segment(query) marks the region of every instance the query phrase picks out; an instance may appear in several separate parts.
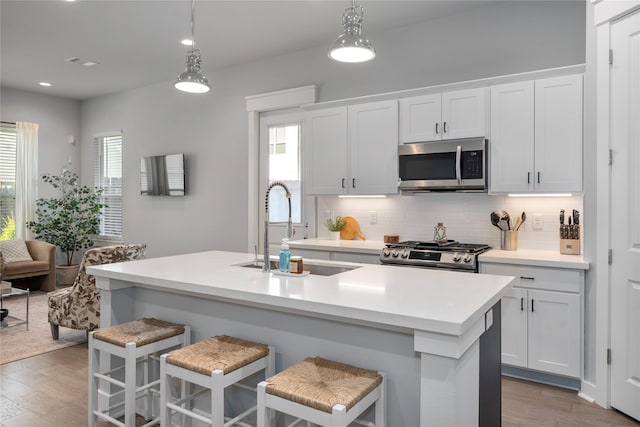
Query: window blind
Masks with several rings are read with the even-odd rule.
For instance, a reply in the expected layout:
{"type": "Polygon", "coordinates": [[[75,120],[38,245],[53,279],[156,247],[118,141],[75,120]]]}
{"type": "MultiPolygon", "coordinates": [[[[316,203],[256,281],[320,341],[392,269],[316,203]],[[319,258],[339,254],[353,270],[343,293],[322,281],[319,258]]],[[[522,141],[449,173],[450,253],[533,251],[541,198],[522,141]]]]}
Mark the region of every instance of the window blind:
{"type": "Polygon", "coordinates": [[[2,124],[0,127],[0,229],[4,227],[6,221],[15,215],[15,211],[16,156],[17,154],[16,149],[17,135],[15,126],[2,124]]]}
{"type": "Polygon", "coordinates": [[[122,134],[118,132],[113,134],[94,137],[94,186],[103,189],[102,198],[101,202],[104,206],[101,219],[100,228],[100,237],[115,238],[122,238],[122,214],[123,210],[122,197],[122,145],[123,141],[122,134]]]}

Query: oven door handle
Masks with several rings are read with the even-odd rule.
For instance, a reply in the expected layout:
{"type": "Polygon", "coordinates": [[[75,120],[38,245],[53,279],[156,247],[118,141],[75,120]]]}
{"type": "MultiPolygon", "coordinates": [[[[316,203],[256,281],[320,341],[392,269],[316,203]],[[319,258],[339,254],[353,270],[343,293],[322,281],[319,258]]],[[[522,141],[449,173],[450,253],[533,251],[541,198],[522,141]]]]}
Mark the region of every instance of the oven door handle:
{"type": "Polygon", "coordinates": [[[461,174],[461,145],[457,145],[456,152],[456,177],[458,185],[461,185],[462,181],[461,174]]]}

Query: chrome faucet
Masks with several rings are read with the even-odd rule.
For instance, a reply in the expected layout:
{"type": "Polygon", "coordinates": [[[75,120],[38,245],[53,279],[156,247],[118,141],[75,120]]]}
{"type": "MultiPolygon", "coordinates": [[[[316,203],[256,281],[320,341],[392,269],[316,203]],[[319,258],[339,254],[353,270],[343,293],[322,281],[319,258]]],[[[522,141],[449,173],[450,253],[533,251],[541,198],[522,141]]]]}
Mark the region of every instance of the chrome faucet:
{"type": "Polygon", "coordinates": [[[280,186],[285,190],[288,201],[288,205],[289,211],[287,227],[287,238],[290,240],[293,235],[291,201],[291,194],[287,186],[283,183],[279,181],[275,181],[267,188],[265,199],[265,209],[264,232],[264,263],[263,272],[268,272],[271,270],[269,256],[269,240],[268,236],[269,218],[269,194],[273,187],[280,186]]]}

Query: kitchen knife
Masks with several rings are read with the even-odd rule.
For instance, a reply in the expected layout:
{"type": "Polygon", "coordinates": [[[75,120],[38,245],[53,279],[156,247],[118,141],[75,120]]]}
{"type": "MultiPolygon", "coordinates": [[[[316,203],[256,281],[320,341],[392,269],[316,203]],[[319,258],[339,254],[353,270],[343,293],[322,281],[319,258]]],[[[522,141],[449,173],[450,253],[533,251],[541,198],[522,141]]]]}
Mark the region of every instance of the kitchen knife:
{"type": "Polygon", "coordinates": [[[560,212],[560,224],[563,225],[564,225],[565,219],[565,212],[566,211],[562,210],[560,212]]]}
{"type": "Polygon", "coordinates": [[[579,211],[575,210],[573,210],[573,215],[572,213],[574,225],[579,225],[579,211]]]}

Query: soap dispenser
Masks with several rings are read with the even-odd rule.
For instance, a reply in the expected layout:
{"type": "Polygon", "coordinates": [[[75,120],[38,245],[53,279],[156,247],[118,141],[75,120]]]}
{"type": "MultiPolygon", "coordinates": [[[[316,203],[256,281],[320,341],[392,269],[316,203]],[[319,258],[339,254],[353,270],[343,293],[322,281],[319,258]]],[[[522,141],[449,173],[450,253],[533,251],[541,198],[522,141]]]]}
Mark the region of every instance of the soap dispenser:
{"type": "Polygon", "coordinates": [[[281,272],[288,273],[290,272],[290,257],[291,255],[288,244],[288,239],[283,237],[281,249],[279,255],[279,269],[281,272]]]}

